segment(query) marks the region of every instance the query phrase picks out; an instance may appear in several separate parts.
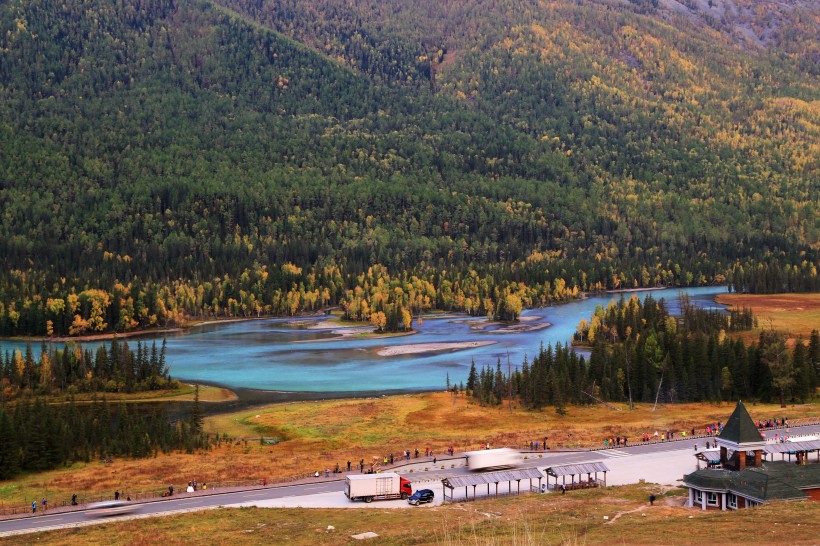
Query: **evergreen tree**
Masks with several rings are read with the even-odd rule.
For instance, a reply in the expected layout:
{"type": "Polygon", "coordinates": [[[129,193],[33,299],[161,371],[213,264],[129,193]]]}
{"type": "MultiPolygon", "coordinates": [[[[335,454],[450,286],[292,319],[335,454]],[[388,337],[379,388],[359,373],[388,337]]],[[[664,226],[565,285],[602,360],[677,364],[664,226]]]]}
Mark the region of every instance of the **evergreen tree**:
{"type": "Polygon", "coordinates": [[[190,430],[193,435],[199,435],[202,431],[203,421],[204,419],[199,396],[199,385],[195,385],[194,399],[191,410],[190,421],[190,430]]]}
{"type": "Polygon", "coordinates": [[[471,363],[471,365],[466,385],[467,392],[474,395],[476,387],[477,379],[477,374],[474,359],[471,363]]]}

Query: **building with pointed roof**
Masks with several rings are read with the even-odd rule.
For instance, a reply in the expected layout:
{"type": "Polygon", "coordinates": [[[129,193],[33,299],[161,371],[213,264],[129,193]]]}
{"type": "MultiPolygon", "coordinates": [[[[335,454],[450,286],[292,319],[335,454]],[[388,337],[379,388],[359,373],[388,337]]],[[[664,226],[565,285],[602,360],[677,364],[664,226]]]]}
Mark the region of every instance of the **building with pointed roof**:
{"type": "Polygon", "coordinates": [[[684,476],[683,483],[689,490],[689,507],[699,506],[703,509],[738,509],[772,501],[812,499],[820,501],[820,464],[808,465],[805,457],[798,459],[799,464],[783,461],[763,461],[763,453],[766,449],[766,441],[743,404],[740,400],[716,441],[720,448],[719,469],[711,468],[700,470],[684,476]]]}
{"type": "Polygon", "coordinates": [[[720,434],[716,439],[717,443],[720,448],[720,459],[721,465],[724,469],[743,470],[747,467],[760,467],[762,463],[762,453],[766,445],[766,440],[755,424],[742,402],[738,401],[736,407],[720,434]],[[748,453],[752,453],[751,458],[748,453]]]}

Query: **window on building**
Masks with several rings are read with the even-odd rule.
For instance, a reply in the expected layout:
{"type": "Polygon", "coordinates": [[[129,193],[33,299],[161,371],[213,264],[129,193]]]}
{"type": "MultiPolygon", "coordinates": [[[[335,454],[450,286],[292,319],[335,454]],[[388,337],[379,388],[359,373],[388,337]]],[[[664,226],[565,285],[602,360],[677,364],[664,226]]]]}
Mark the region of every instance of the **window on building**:
{"type": "Polygon", "coordinates": [[[717,506],[718,504],[718,494],[713,492],[707,492],[707,505],[710,506],[717,506]]]}
{"type": "Polygon", "coordinates": [[[702,497],[703,493],[699,490],[694,490],[694,502],[698,504],[702,503],[702,497]]]}
{"type": "Polygon", "coordinates": [[[732,509],[737,509],[738,507],[738,500],[736,495],[732,493],[728,493],[727,496],[727,506],[732,509]]]}

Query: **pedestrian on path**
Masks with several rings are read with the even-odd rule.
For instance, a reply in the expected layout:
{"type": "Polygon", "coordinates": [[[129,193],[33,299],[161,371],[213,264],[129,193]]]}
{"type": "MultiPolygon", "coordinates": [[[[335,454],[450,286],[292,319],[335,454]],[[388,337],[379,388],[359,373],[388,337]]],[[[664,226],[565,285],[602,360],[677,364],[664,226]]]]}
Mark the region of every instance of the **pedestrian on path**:
{"type": "Polygon", "coordinates": [[[71,504],[72,506],[76,506],[78,505],[76,493],[73,493],[71,499],[71,504]]]}
{"type": "Polygon", "coordinates": [[[32,502],[32,513],[36,513],[37,508],[37,504],[36,500],[32,502]]]}
{"type": "Polygon", "coordinates": [[[649,501],[651,506],[653,506],[656,499],[655,495],[654,494],[650,494],[649,497],[649,501]]]}
{"type": "Polygon", "coordinates": [[[118,490],[115,490],[114,496],[114,500],[116,501],[119,500],[120,494],[118,490]]]}
{"type": "Polygon", "coordinates": [[[41,502],[43,510],[44,511],[48,510],[47,509],[47,499],[45,498],[43,498],[41,502]]]}

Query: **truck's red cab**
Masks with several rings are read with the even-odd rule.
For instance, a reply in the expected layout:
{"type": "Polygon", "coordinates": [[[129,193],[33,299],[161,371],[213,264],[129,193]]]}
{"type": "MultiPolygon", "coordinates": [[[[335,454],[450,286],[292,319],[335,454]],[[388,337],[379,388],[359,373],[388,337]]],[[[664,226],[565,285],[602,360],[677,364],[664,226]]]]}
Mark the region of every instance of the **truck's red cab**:
{"type": "Polygon", "coordinates": [[[402,495],[403,499],[405,493],[408,497],[413,494],[410,481],[403,477],[400,480],[400,491],[402,495]]]}

